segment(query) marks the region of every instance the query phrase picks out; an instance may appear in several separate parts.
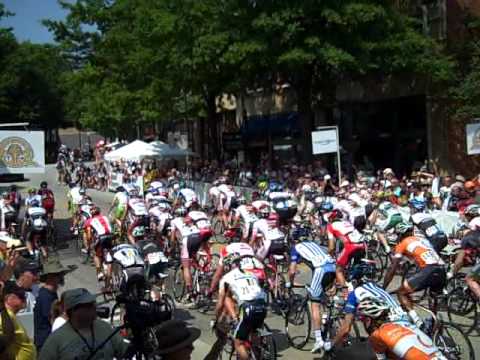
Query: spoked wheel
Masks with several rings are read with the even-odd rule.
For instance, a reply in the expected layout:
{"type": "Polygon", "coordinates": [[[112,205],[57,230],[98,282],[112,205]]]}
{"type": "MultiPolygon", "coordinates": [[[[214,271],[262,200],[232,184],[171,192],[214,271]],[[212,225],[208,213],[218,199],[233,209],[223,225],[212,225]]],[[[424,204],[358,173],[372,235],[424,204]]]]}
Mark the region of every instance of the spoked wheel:
{"type": "Polygon", "coordinates": [[[449,293],[447,303],[447,311],[449,320],[455,323],[468,332],[466,333],[471,333],[475,329],[478,322],[478,305],[476,300],[470,290],[466,290],[464,286],[459,286],[449,293]]]}
{"type": "Polygon", "coordinates": [[[474,350],[470,340],[457,325],[450,323],[441,323],[438,331],[435,332],[433,338],[434,343],[448,360],[474,360],[475,358],[474,350]]]}
{"type": "Polygon", "coordinates": [[[257,360],[275,360],[277,356],[276,353],[276,345],[274,340],[273,335],[268,326],[265,323],[262,328],[257,330],[254,334],[252,334],[250,353],[250,358],[257,360]]]}
{"type": "Polygon", "coordinates": [[[172,285],[171,288],[173,292],[173,295],[176,301],[180,301],[183,297],[185,292],[185,285],[183,277],[183,266],[175,267],[174,274],[171,278],[172,285]]]}
{"type": "Polygon", "coordinates": [[[289,342],[295,349],[302,349],[308,342],[310,338],[312,321],[311,319],[311,315],[308,303],[304,297],[298,294],[292,294],[289,300],[289,308],[285,317],[285,331],[289,342]]]}

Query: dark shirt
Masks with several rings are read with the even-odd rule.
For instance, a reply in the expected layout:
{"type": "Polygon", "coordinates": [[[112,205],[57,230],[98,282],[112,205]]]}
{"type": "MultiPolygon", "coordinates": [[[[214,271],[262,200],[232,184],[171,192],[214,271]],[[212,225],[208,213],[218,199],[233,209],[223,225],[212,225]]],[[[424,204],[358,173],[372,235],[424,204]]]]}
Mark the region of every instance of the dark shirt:
{"type": "Polygon", "coordinates": [[[42,287],[39,291],[34,310],[34,341],[38,350],[42,347],[51,332],[50,313],[53,302],[59,298],[56,292],[53,292],[46,288],[42,287]]]}

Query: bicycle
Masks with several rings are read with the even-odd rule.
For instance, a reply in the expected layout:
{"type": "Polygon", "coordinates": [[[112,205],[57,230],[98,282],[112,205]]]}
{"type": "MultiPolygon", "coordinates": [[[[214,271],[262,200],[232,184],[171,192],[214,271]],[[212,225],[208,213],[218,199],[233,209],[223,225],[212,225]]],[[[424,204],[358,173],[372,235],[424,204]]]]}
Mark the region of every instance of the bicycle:
{"type": "Polygon", "coordinates": [[[452,323],[456,317],[461,317],[463,324],[457,323],[460,327],[466,327],[466,333],[469,334],[473,332],[473,330],[477,328],[479,324],[479,303],[476,297],[465,282],[466,273],[458,273],[455,277],[456,287],[448,293],[447,310],[448,318],[452,323]]]}
{"type": "MultiPolygon", "coordinates": [[[[276,360],[277,356],[276,350],[276,346],[273,335],[268,326],[264,323],[261,327],[252,331],[249,336],[249,339],[244,343],[249,351],[249,359],[254,360],[276,360]]],[[[234,335],[236,327],[236,323],[231,323],[224,348],[224,352],[226,355],[225,359],[233,359],[235,354],[234,339],[235,339],[234,335]]],[[[220,353],[220,358],[223,358],[220,353]]]]}

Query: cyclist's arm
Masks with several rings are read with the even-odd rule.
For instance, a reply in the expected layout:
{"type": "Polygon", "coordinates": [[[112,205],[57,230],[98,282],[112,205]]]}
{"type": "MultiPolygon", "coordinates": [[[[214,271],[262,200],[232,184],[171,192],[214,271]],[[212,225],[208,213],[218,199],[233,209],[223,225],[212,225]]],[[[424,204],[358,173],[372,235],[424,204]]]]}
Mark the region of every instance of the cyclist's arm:
{"type": "Polygon", "coordinates": [[[328,240],[328,251],[331,256],[335,258],[335,244],[336,240],[334,236],[328,231],[327,230],[328,240]]]}
{"type": "Polygon", "coordinates": [[[344,339],[350,332],[354,321],[354,317],[355,317],[353,313],[347,313],[341,323],[341,325],[337,332],[337,333],[332,341],[332,346],[336,346],[342,343],[344,339]]]}
{"type": "Polygon", "coordinates": [[[464,262],[465,255],[465,251],[464,249],[460,249],[455,259],[453,270],[453,274],[457,273],[462,267],[464,262]]]}
{"type": "Polygon", "coordinates": [[[215,311],[217,321],[218,320],[222,314],[227,293],[226,284],[223,284],[221,283],[218,296],[216,308],[215,311]]]}
{"type": "Polygon", "coordinates": [[[397,256],[399,255],[396,255],[391,258],[392,262],[385,276],[383,286],[384,289],[387,289],[388,286],[392,280],[394,276],[399,263],[401,259],[402,258],[397,256]]]}

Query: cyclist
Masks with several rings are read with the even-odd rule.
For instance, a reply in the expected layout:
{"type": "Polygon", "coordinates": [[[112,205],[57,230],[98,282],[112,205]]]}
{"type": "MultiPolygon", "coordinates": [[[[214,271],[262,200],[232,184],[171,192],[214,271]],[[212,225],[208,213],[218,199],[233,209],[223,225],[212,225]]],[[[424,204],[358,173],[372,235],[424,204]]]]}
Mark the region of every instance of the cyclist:
{"type": "Polygon", "coordinates": [[[42,207],[46,210],[47,214],[47,215],[50,220],[53,219],[53,216],[55,204],[54,193],[48,188],[48,184],[45,180],[40,183],[40,187],[38,191],[38,195],[40,195],[42,199],[42,207]]]}
{"type": "Polygon", "coordinates": [[[356,230],[361,231],[365,228],[366,224],[366,214],[365,207],[369,203],[362,199],[361,199],[359,195],[355,193],[351,193],[347,199],[340,200],[335,206],[334,208],[339,210],[343,213],[343,217],[349,221],[353,225],[356,230]]]}
{"type": "Polygon", "coordinates": [[[113,244],[113,235],[112,226],[109,220],[106,216],[102,215],[99,207],[93,206],[90,210],[91,218],[87,220],[84,226],[86,237],[85,249],[86,248],[88,252],[92,247],[94,251],[94,261],[96,269],[98,282],[102,280],[104,276],[102,269],[103,254],[103,250],[112,248],[113,244]]]}
{"type": "Polygon", "coordinates": [[[354,264],[357,264],[365,254],[366,247],[364,236],[357,230],[353,226],[350,222],[343,220],[343,214],[338,210],[334,209],[328,216],[327,232],[328,238],[328,249],[329,253],[332,257],[335,256],[336,243],[337,239],[341,241],[343,245],[343,249],[338,256],[336,260],[336,270],[337,282],[342,286],[346,285],[344,270],[353,259],[354,264]]]}
{"type": "Polygon", "coordinates": [[[258,279],[252,274],[243,270],[240,265],[241,258],[238,254],[234,254],[225,259],[224,265],[230,266],[231,270],[220,279],[218,300],[215,312],[217,321],[220,319],[225,309],[228,314],[237,324],[234,336],[234,345],[238,358],[242,360],[248,360],[249,356],[246,343],[249,339],[251,333],[262,326],[267,314],[266,294],[259,284],[258,279]],[[238,311],[234,310],[238,307],[238,311]]]}
{"type": "Polygon", "coordinates": [[[151,229],[155,232],[156,236],[158,242],[163,244],[165,239],[168,235],[171,220],[173,219],[172,215],[170,214],[171,208],[170,204],[167,200],[161,201],[155,198],[150,201],[150,207],[148,211],[150,218],[150,225],[151,229]]]}
{"type": "Polygon", "coordinates": [[[306,287],[309,295],[315,339],[315,343],[311,352],[315,353],[324,348],[328,351],[330,347],[330,343],[325,343],[322,335],[321,326],[321,321],[322,317],[321,310],[321,304],[323,293],[334,286],[336,277],[335,270],[335,260],[328,254],[327,250],[323,248],[316,243],[310,240],[302,241],[302,237],[294,237],[295,244],[292,246],[290,254],[290,264],[288,274],[288,280],[286,284],[287,289],[291,287],[297,272],[297,264],[303,262],[309,267],[312,272],[312,278],[310,286],[306,287]]]}
{"type": "Polygon", "coordinates": [[[78,225],[82,218],[82,213],[81,208],[83,205],[87,205],[92,204],[92,200],[87,194],[85,188],[75,187],[71,189],[72,208],[73,214],[73,222],[71,230],[76,236],[78,233],[78,225]]]}
{"type": "Polygon", "coordinates": [[[186,216],[188,211],[185,207],[180,207],[175,210],[175,217],[171,222],[171,243],[173,248],[175,248],[178,241],[181,245],[180,255],[183,269],[183,273],[186,289],[186,295],[184,301],[185,303],[189,303],[192,299],[192,276],[190,268],[191,267],[191,263],[199,249],[206,246],[208,242],[202,242],[202,238],[200,233],[200,229],[195,225],[191,218],[186,216]]]}
{"type": "Polygon", "coordinates": [[[480,206],[476,204],[472,204],[467,207],[464,211],[464,216],[468,223],[468,228],[473,231],[480,230],[480,206]]]}
{"type": "Polygon", "coordinates": [[[222,220],[225,228],[228,228],[228,224],[230,223],[230,211],[238,206],[236,200],[237,196],[232,186],[227,184],[227,178],[222,178],[219,180],[221,183],[218,187],[219,192],[220,190],[220,195],[218,199],[219,206],[218,207],[222,215],[222,220]]]}
{"type": "Polygon", "coordinates": [[[282,184],[273,183],[269,185],[271,190],[268,194],[268,199],[270,203],[271,208],[278,214],[282,223],[284,223],[292,219],[295,215],[297,211],[297,203],[294,201],[293,194],[284,190],[282,184]]]}
{"type": "Polygon", "coordinates": [[[279,228],[277,219],[271,216],[271,211],[269,205],[264,205],[259,209],[258,214],[259,219],[253,224],[252,233],[250,244],[255,251],[257,257],[261,260],[263,260],[269,256],[274,254],[279,255],[283,255],[285,251],[285,234],[283,234],[279,228]]]}
{"type": "Polygon", "coordinates": [[[387,254],[391,253],[391,249],[387,241],[385,234],[388,231],[395,228],[396,225],[403,221],[402,215],[399,209],[395,204],[390,201],[386,200],[381,200],[377,207],[371,214],[369,218],[369,223],[375,226],[379,230],[377,234],[378,235],[378,239],[384,247],[387,254]]]}
{"type": "Polygon", "coordinates": [[[419,269],[414,275],[405,280],[398,291],[398,297],[400,302],[408,312],[411,318],[417,326],[421,327],[422,321],[414,309],[410,295],[414,292],[428,288],[434,291],[440,291],[446,285],[446,277],[445,264],[439,256],[428,240],[417,237],[413,234],[413,227],[409,224],[401,223],[396,225],[395,229],[399,237],[399,242],[395,248],[391,264],[385,276],[383,287],[387,289],[401,261],[404,256],[414,261],[419,269]]]}
{"type": "Polygon", "coordinates": [[[197,198],[195,191],[189,188],[183,187],[178,192],[177,198],[175,200],[172,207],[176,208],[179,206],[184,206],[188,209],[193,203],[198,201],[197,198]]]}
{"type": "Polygon", "coordinates": [[[28,211],[31,206],[32,208],[32,204],[33,202],[36,206],[34,207],[39,207],[39,204],[41,204],[41,196],[37,194],[37,192],[35,188],[29,188],[28,190],[27,197],[24,199],[25,211],[24,217],[22,225],[21,234],[25,234],[27,223],[29,217],[29,213],[28,211]]]}
{"type": "MultiPolygon", "coordinates": [[[[454,264],[453,270],[447,274],[447,278],[452,278],[463,266],[468,265],[475,264],[475,260],[475,256],[480,252],[480,230],[467,230],[468,231],[463,237],[461,243],[461,248],[457,254],[454,264]]],[[[478,299],[480,299],[480,264],[476,264],[467,275],[465,279],[468,286],[478,299]]],[[[472,212],[471,208],[467,216],[467,210],[464,214],[468,220],[472,212]]]]}
{"type": "MultiPolygon", "coordinates": [[[[427,239],[432,245],[436,252],[440,252],[448,243],[448,239],[446,235],[440,228],[437,223],[430,214],[418,211],[416,213],[415,210],[419,207],[416,205],[412,205],[412,211],[411,220],[414,226],[414,235],[417,237],[427,239]]],[[[414,200],[409,203],[415,202],[414,200]]]]}
{"type": "Polygon", "coordinates": [[[242,241],[247,242],[250,237],[252,233],[253,225],[258,219],[255,213],[255,209],[252,205],[248,205],[246,200],[244,196],[240,196],[238,200],[239,206],[235,209],[233,218],[232,223],[232,228],[236,229],[239,224],[242,230],[242,241]]]}
{"type": "Polygon", "coordinates": [[[133,246],[137,242],[133,233],[135,231],[137,231],[145,233],[145,231],[149,226],[149,222],[148,213],[145,202],[140,196],[137,188],[133,188],[129,191],[128,214],[128,219],[127,236],[129,241],[133,246]]]}
{"type": "Polygon", "coordinates": [[[355,321],[355,317],[362,314],[356,313],[359,309],[359,304],[366,301],[373,301],[382,303],[389,311],[390,320],[409,320],[407,313],[404,310],[395,298],[375,283],[370,281],[364,282],[365,277],[365,273],[361,267],[353,276],[358,283],[358,284],[353,291],[348,294],[344,309],[345,316],[336,335],[331,342],[331,346],[334,347],[342,344],[345,338],[350,332],[355,321]]]}
{"type": "Polygon", "coordinates": [[[366,328],[369,335],[369,341],[378,359],[385,359],[390,358],[408,360],[447,360],[435,345],[431,338],[412,324],[404,320],[394,320],[390,319],[391,313],[391,307],[381,299],[374,297],[370,297],[360,301],[357,308],[359,313],[371,320],[370,325],[366,328]]]}
{"type": "Polygon", "coordinates": [[[108,212],[109,214],[115,208],[114,216],[114,220],[116,225],[118,229],[122,229],[122,225],[127,213],[128,204],[129,200],[128,194],[123,186],[119,186],[116,190],[116,194],[115,195],[111,206],[108,212]]]}
{"type": "Polygon", "coordinates": [[[255,257],[254,251],[249,244],[242,242],[235,242],[221,248],[219,253],[220,257],[219,262],[211,283],[209,291],[209,295],[213,293],[217,287],[220,280],[224,273],[225,267],[224,265],[225,259],[234,254],[238,254],[241,258],[240,262],[240,266],[245,272],[249,272],[255,275],[261,284],[265,279],[264,265],[255,257]]]}
{"type": "Polygon", "coordinates": [[[47,215],[45,209],[40,204],[39,200],[35,200],[30,203],[30,206],[27,211],[28,216],[26,222],[26,232],[25,237],[27,249],[31,257],[36,260],[39,260],[39,256],[38,249],[40,249],[45,259],[48,255],[47,244],[47,215]]]}

